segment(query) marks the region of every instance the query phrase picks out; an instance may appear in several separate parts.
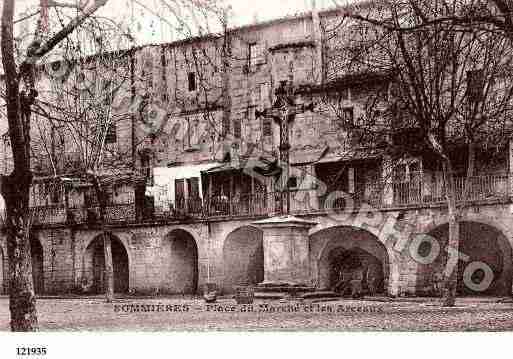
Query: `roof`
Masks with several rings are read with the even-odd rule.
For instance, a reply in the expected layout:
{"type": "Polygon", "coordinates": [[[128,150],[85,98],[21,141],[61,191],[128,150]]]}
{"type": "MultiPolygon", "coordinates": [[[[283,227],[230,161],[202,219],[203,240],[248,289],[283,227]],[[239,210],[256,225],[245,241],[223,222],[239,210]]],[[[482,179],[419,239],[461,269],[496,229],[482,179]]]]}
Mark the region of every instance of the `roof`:
{"type": "Polygon", "coordinates": [[[243,166],[233,166],[231,162],[226,162],[228,163],[225,163],[207,170],[201,171],[203,173],[213,174],[214,173],[219,173],[229,171],[235,171],[240,170],[244,168],[243,166]]]}
{"type": "Polygon", "coordinates": [[[282,216],[276,217],[276,216],[251,223],[254,225],[262,227],[299,227],[297,226],[304,227],[313,227],[319,223],[311,221],[306,220],[293,216],[288,215],[286,216],[282,216]]]}
{"type": "Polygon", "coordinates": [[[304,165],[318,162],[320,160],[329,152],[329,148],[330,147],[326,146],[318,150],[301,151],[297,151],[291,152],[290,157],[290,165],[304,165]]]}
{"type": "Polygon", "coordinates": [[[358,148],[356,149],[351,149],[344,151],[336,150],[332,150],[328,151],[324,157],[320,159],[317,163],[326,163],[339,162],[346,161],[344,162],[355,161],[359,161],[363,160],[376,159],[380,158],[383,154],[383,149],[374,149],[358,148]]]}
{"type": "MultiPolygon", "coordinates": [[[[128,183],[141,182],[145,181],[145,177],[132,170],[124,170],[119,172],[113,171],[103,171],[99,176],[100,180],[102,184],[115,184],[128,183]]],[[[74,187],[86,187],[92,185],[90,181],[85,180],[82,176],[78,175],[58,175],[56,176],[40,176],[34,177],[33,182],[36,183],[41,183],[54,181],[58,180],[59,181],[70,183],[74,187]]]]}
{"type": "Polygon", "coordinates": [[[353,86],[364,85],[391,80],[393,77],[393,72],[391,71],[386,72],[382,71],[364,71],[362,72],[345,74],[323,83],[319,85],[303,85],[295,92],[300,93],[309,93],[328,92],[353,86]]]}
{"type": "MultiPolygon", "coordinates": [[[[317,151],[299,152],[292,152],[290,155],[290,166],[297,166],[311,164],[317,164],[346,161],[357,161],[380,158],[383,154],[383,150],[379,149],[369,149],[363,148],[341,151],[338,149],[331,149],[327,146],[317,151]]],[[[254,161],[251,159],[241,160],[239,165],[234,165],[231,161],[201,172],[207,174],[212,174],[231,171],[239,171],[245,169],[247,164],[253,165],[264,164],[262,160],[254,159],[254,161]]]]}

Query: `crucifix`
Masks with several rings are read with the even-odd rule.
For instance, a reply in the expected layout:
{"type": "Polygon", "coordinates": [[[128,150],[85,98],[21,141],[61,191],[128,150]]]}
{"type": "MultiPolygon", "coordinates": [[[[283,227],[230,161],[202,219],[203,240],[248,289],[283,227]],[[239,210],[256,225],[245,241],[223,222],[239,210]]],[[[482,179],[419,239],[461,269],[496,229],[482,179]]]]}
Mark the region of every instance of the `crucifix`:
{"type": "Polygon", "coordinates": [[[290,168],[290,137],[289,135],[291,123],[294,121],[296,114],[303,113],[307,111],[313,111],[314,107],[313,103],[306,105],[302,104],[296,105],[295,98],[295,90],[290,80],[280,81],[280,85],[275,91],[276,100],[270,108],[255,112],[256,117],[272,117],[280,126],[279,162],[278,163],[280,177],[278,182],[280,194],[279,198],[278,211],[283,215],[288,215],[290,212],[290,191],[288,187],[290,168]]]}

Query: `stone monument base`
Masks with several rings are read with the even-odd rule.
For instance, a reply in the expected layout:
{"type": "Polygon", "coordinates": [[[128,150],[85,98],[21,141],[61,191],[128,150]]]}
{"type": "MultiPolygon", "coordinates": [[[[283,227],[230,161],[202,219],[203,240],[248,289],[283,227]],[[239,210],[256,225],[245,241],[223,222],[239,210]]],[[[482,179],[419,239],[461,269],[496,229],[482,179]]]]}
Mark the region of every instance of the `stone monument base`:
{"type": "Polygon", "coordinates": [[[337,298],[341,296],[339,294],[331,291],[322,291],[318,290],[314,287],[299,283],[277,282],[262,282],[254,287],[254,299],[261,299],[274,300],[287,299],[293,300],[302,299],[318,299],[337,298]]]}

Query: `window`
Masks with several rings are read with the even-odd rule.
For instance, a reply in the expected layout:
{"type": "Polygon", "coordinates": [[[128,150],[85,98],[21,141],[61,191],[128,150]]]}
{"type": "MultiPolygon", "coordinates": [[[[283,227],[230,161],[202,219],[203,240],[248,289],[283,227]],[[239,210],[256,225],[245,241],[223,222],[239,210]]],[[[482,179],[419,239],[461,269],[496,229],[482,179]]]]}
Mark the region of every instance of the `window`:
{"type": "Polygon", "coordinates": [[[349,101],[351,98],[351,93],[349,88],[344,88],[346,89],[342,89],[340,93],[340,99],[344,101],[349,101]]]}
{"type": "Polygon", "coordinates": [[[341,129],[346,129],[346,128],[354,126],[354,111],[353,107],[347,107],[342,109],[339,113],[339,114],[332,118],[332,129],[333,131],[337,131],[341,129]]]}
{"type": "Polygon", "coordinates": [[[52,205],[55,205],[60,203],[60,200],[62,197],[61,187],[59,186],[55,186],[55,187],[51,189],[50,196],[50,200],[52,205]]]}
{"type": "Polygon", "coordinates": [[[351,167],[349,168],[348,169],[348,193],[353,194],[355,193],[355,168],[351,167]]]}
{"type": "Polygon", "coordinates": [[[248,69],[250,70],[255,69],[257,65],[264,63],[264,58],[263,53],[262,46],[256,43],[250,43],[248,46],[248,69]]]}
{"type": "Polygon", "coordinates": [[[476,70],[467,71],[467,96],[471,102],[477,102],[481,100],[483,96],[484,84],[485,79],[484,76],[484,72],[481,68],[476,70]]]}
{"type": "Polygon", "coordinates": [[[148,153],[145,153],[141,154],[141,164],[142,174],[143,174],[145,178],[147,183],[152,185],[153,183],[153,173],[151,163],[151,158],[149,154],[148,153]]]}
{"type": "Polygon", "coordinates": [[[236,118],[238,119],[234,119],[233,128],[233,134],[235,138],[239,139],[241,138],[242,126],[241,122],[242,122],[240,118],[236,118]]]}
{"type": "Polygon", "coordinates": [[[175,182],[175,200],[177,204],[177,208],[185,199],[185,180],[183,179],[176,179],[175,182]]]}
{"type": "Polygon", "coordinates": [[[199,179],[198,177],[194,177],[192,178],[188,178],[187,180],[188,198],[195,199],[196,199],[200,198],[199,183],[199,179]]]}
{"type": "Polygon", "coordinates": [[[394,180],[398,183],[415,182],[420,179],[422,171],[422,163],[418,160],[411,160],[406,163],[401,163],[397,165],[394,169],[394,180]]]}
{"type": "Polygon", "coordinates": [[[266,137],[271,137],[272,135],[272,119],[270,118],[271,117],[265,116],[263,118],[263,136],[266,137]]]}
{"type": "Polygon", "coordinates": [[[153,63],[153,56],[149,53],[147,53],[143,59],[142,62],[141,76],[145,87],[145,90],[151,90],[153,87],[153,70],[154,72],[153,63]]]}
{"type": "Polygon", "coordinates": [[[222,136],[226,136],[229,132],[230,134],[230,120],[229,116],[225,115],[224,114],[222,121],[222,136]]]}
{"type": "Polygon", "coordinates": [[[290,189],[297,189],[298,187],[298,178],[295,176],[290,176],[288,180],[287,187],[290,189]]]}
{"type": "Polygon", "coordinates": [[[108,125],[108,127],[105,139],[105,143],[108,144],[116,143],[117,141],[117,137],[116,124],[114,123],[112,123],[108,125]]]}
{"type": "Polygon", "coordinates": [[[162,80],[161,89],[162,89],[161,98],[163,102],[168,102],[169,98],[168,94],[167,79],[167,62],[166,55],[164,51],[164,49],[162,49],[161,58],[161,82],[162,80]]]}
{"type": "Polygon", "coordinates": [[[188,75],[188,89],[190,92],[195,91],[196,91],[197,87],[196,80],[196,74],[193,72],[189,72],[188,75]]]}
{"type": "Polygon", "coordinates": [[[342,111],[342,119],[344,124],[352,126],[354,125],[354,111],[353,107],[347,107],[349,108],[344,108],[342,111]]]}

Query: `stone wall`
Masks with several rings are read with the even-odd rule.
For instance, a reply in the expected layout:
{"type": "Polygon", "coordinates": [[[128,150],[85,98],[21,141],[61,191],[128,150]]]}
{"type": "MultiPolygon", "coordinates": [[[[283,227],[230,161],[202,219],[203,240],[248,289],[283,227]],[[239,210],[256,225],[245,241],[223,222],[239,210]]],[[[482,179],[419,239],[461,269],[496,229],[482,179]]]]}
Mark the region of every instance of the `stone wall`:
{"type": "MultiPolygon", "coordinates": [[[[247,219],[177,225],[143,226],[124,228],[111,228],[111,234],[122,244],[128,259],[128,286],[131,293],[187,293],[199,291],[207,281],[215,283],[227,293],[233,292],[236,285],[261,281],[264,263],[261,250],[262,231],[251,224],[256,220],[247,219]]],[[[436,207],[403,211],[400,220],[394,219],[401,213],[397,211],[367,213],[351,217],[344,213],[307,215],[305,219],[318,223],[309,232],[309,260],[310,284],[320,288],[329,287],[329,262],[326,257],[331,250],[358,248],[369,253],[383,264],[382,269],[388,293],[395,295],[422,295],[433,282],[434,273],[441,271],[446,257],[443,246],[446,235],[446,212],[436,207]],[[425,264],[418,258],[430,254],[430,248],[413,241],[422,234],[429,234],[439,241],[441,254],[431,263],[425,264]]],[[[471,262],[479,260],[488,264],[497,276],[486,295],[506,295],[510,292],[513,272],[512,257],[513,227],[510,220],[512,208],[509,204],[468,207],[462,217],[462,252],[470,257],[468,261],[460,261],[460,274],[471,262]]],[[[74,231],[64,228],[38,229],[33,236],[41,243],[43,251],[44,292],[48,294],[70,292],[77,288],[83,276],[90,268],[87,257],[88,246],[101,234],[98,230],[82,229],[74,231]]],[[[2,238],[0,248],[6,253],[5,238],[2,238]]],[[[8,273],[6,260],[3,261],[4,273],[8,273]]],[[[480,294],[463,290],[461,294],[480,294]]],[[[4,274],[3,281],[5,287],[8,278],[4,274]]]]}

